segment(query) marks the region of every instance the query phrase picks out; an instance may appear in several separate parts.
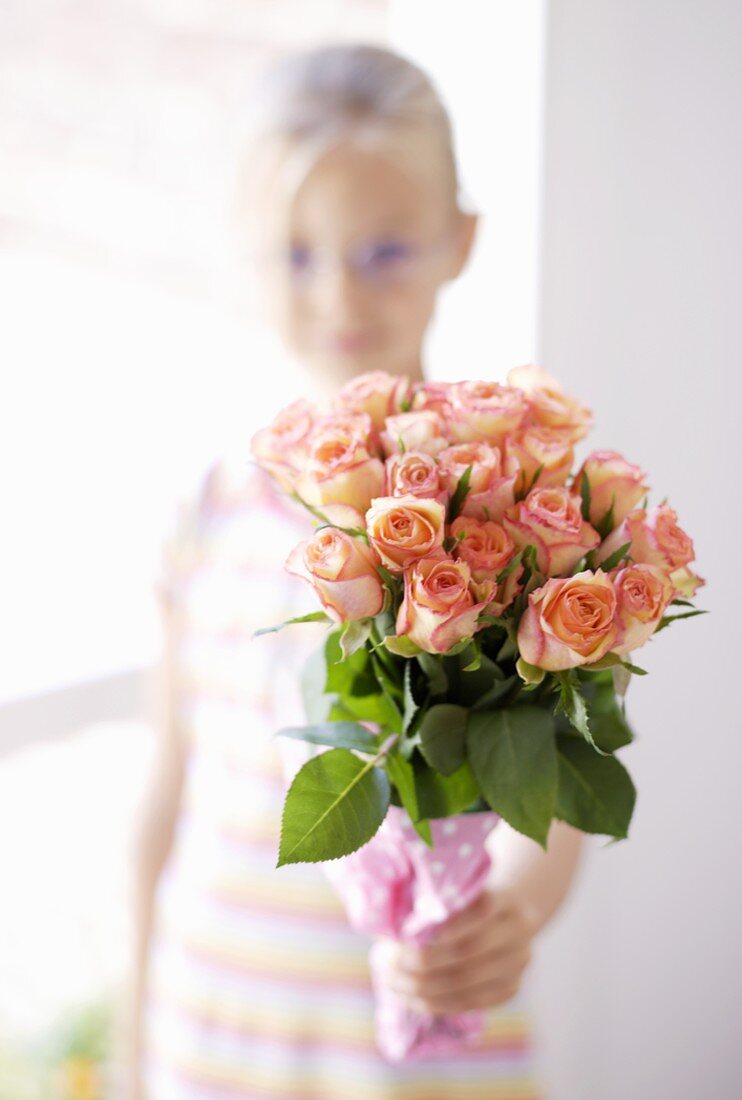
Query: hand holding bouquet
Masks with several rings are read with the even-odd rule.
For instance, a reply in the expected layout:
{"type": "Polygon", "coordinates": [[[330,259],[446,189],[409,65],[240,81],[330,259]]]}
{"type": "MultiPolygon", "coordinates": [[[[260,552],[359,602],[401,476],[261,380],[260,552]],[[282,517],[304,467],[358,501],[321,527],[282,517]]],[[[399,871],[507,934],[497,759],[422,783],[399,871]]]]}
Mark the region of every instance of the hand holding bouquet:
{"type": "MultiPolygon", "coordinates": [[[[512,369],[507,385],[479,382],[417,384],[381,372],[360,377],[340,392],[329,414],[297,401],[253,438],[253,453],[260,464],[315,517],[315,528],[289,557],[286,568],[308,580],[322,608],[303,618],[329,623],[327,642],[304,670],[304,697],[310,725],[278,732],[328,748],[299,769],[286,796],[278,864],[326,860],[358,928],[420,940],[481,890],[489,863],[483,840],[500,817],[545,848],[552,819],[558,818],[585,832],[626,838],[635,800],[634,785],[615,753],[633,738],[622,705],[636,651],[673,620],[699,614],[689,600],[704,582],[691,569],[694,545],[665,501],[648,512],[646,475],[615,451],[594,451],[573,475],[574,445],[588,433],[592,415],[538,366],[512,369]]],[[[386,1050],[393,1058],[459,1041],[472,1031],[466,1020],[420,1021],[387,1004],[386,1050]]]]}

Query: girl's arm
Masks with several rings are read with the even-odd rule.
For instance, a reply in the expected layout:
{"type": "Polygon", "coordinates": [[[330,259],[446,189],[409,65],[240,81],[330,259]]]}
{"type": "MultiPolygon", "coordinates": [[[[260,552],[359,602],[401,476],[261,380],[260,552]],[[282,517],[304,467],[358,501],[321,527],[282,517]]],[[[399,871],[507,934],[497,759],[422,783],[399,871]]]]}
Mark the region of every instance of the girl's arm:
{"type": "Polygon", "coordinates": [[[162,609],[163,646],[162,658],[155,677],[155,698],[154,705],[157,740],[153,764],[146,792],[141,804],[133,836],[131,898],[132,906],[130,968],[124,999],[121,1024],[117,1037],[122,1078],[121,1100],[146,1100],[142,1080],[143,1030],[143,1011],[147,988],[147,972],[153,921],[154,902],[158,880],[170,854],[181,800],[186,755],[184,738],[176,720],[177,678],[176,647],[179,634],[177,610],[167,602],[162,609]]]}

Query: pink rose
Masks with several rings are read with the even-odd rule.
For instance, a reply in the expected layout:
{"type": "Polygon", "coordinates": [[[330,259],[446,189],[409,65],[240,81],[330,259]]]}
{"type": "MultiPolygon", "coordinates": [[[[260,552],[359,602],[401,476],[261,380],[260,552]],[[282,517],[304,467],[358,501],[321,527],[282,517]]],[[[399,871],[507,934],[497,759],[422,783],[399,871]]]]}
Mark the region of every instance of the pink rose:
{"type": "Polygon", "coordinates": [[[556,380],[541,368],[532,364],[512,369],[508,375],[508,383],[528,394],[529,408],[528,423],[561,430],[565,432],[573,443],[584,437],[592,424],[592,412],[588,408],[564,393],[556,380]]]}
{"type": "Polygon", "coordinates": [[[493,382],[467,381],[452,386],[452,412],[449,421],[449,432],[454,442],[483,442],[498,443],[507,435],[517,430],[526,415],[528,406],[526,398],[520,390],[493,382]]]}
{"type": "Polygon", "coordinates": [[[385,491],[388,496],[405,496],[409,495],[437,499],[444,505],[449,495],[442,486],[438,465],[433,457],[419,451],[408,451],[401,455],[397,454],[387,459],[385,464],[386,472],[385,491]]]}
{"type": "Polygon", "coordinates": [[[307,400],[298,400],[280,411],[269,426],[256,432],[251,439],[251,451],[259,465],[272,475],[287,492],[291,492],[295,486],[298,474],[308,456],[311,435],[318,418],[317,409],[307,400]]]}
{"type": "Polygon", "coordinates": [[[583,471],[587,476],[590,487],[590,522],[597,526],[613,507],[612,527],[618,526],[646,494],[649,488],[645,482],[646,476],[638,466],[630,463],[617,452],[608,450],[601,450],[590,453],[573,479],[572,488],[575,493],[580,493],[583,471]]]}
{"type": "Polygon", "coordinates": [[[431,553],[442,546],[445,532],[445,509],[439,501],[409,495],[402,497],[381,497],[373,500],[371,507],[366,514],[366,525],[369,538],[383,564],[391,572],[399,573],[414,561],[431,553]]]}
{"type": "Polygon", "coordinates": [[[598,552],[598,560],[602,562],[627,542],[631,543],[628,553],[634,562],[656,565],[665,571],[674,587],[676,593],[688,598],[706,582],[688,568],[688,563],[694,559],[695,553],[692,540],[677,524],[677,513],[670,507],[664,504],[655,507],[649,515],[644,509],[634,509],[624,520],[603,542],[598,552]]]}
{"type": "Polygon", "coordinates": [[[497,616],[509,606],[517,593],[524,566],[520,564],[498,585],[496,579],[516,554],[516,549],[510,537],[500,524],[492,521],[480,521],[470,517],[458,516],[451,525],[449,534],[458,540],[452,551],[454,558],[467,562],[471,571],[471,589],[478,602],[489,604],[488,610],[497,616]]]}
{"type": "Polygon", "coordinates": [[[539,571],[550,577],[568,574],[586,553],[599,545],[601,536],[581,517],[581,499],[562,487],[541,488],[536,487],[521,501],[508,510],[503,518],[503,524],[518,548],[525,548],[529,543],[535,545],[539,571]]]}
{"type": "Polygon", "coordinates": [[[380,435],[386,456],[408,450],[421,451],[433,456],[448,445],[443,418],[437,412],[430,410],[405,413],[387,418],[385,428],[380,435]]]}
{"type": "Polygon", "coordinates": [[[477,619],[485,605],[476,603],[469,587],[470,568],[464,561],[453,561],[442,550],[417,561],[406,570],[404,576],[404,598],[398,613],[396,625],[396,635],[408,637],[423,650],[433,653],[446,653],[459,642],[473,635],[477,628],[477,619]]]}
{"type": "Polygon", "coordinates": [[[412,410],[428,410],[437,412],[446,422],[451,414],[452,384],[441,382],[426,382],[417,386],[412,402],[412,410]]]}
{"type": "Polygon", "coordinates": [[[548,671],[560,671],[597,661],[613,648],[618,635],[616,616],[616,594],[611,579],[599,568],[595,573],[588,570],[566,578],[553,578],[530,594],[528,606],[519,624],[517,638],[521,657],[530,664],[548,671]]]}
{"type": "Polygon", "coordinates": [[[619,626],[619,640],[613,647],[613,651],[622,655],[628,654],[645,643],[657,628],[666,609],[673,597],[674,589],[665,572],[659,567],[646,564],[633,564],[616,571],[612,578],[617,598],[617,615],[619,626]]]}
{"type": "Polygon", "coordinates": [[[499,449],[485,443],[466,443],[448,447],[438,455],[442,484],[453,494],[468,465],[472,467],[468,493],[463,503],[462,514],[484,520],[500,520],[504,511],[514,503],[514,489],[518,468],[513,460],[503,460],[499,449]]]}
{"type": "Polygon", "coordinates": [[[310,539],[299,544],[292,552],[286,564],[288,571],[309,581],[317,593],[325,610],[332,619],[341,623],[375,616],[380,612],[384,601],[384,589],[377,568],[377,560],[373,551],[361,541],[336,528],[327,527],[317,530],[310,539]]]}
{"type": "Polygon", "coordinates": [[[406,377],[392,375],[383,371],[375,371],[361,374],[341,388],[333,403],[336,411],[355,414],[362,413],[368,414],[375,429],[379,431],[384,427],[386,418],[400,412],[403,402],[409,398],[410,383],[406,377]]]}
{"type": "MultiPolygon", "coordinates": [[[[372,427],[369,416],[330,417],[318,425],[313,434],[308,458],[297,484],[297,491],[304,501],[315,507],[338,504],[354,510],[357,522],[362,522],[362,516],[373,498],[383,492],[384,476],[383,463],[369,452],[372,427]]],[[[344,521],[343,525],[355,525],[344,521]]]]}
{"type": "Polygon", "coordinates": [[[505,453],[517,463],[521,472],[517,482],[517,490],[521,495],[526,488],[536,486],[543,487],[560,486],[565,484],[571,470],[574,459],[574,452],[569,434],[560,429],[548,428],[535,424],[520,430],[516,435],[507,439],[505,443],[505,453]],[[537,481],[533,480],[541,467],[537,481]]]}

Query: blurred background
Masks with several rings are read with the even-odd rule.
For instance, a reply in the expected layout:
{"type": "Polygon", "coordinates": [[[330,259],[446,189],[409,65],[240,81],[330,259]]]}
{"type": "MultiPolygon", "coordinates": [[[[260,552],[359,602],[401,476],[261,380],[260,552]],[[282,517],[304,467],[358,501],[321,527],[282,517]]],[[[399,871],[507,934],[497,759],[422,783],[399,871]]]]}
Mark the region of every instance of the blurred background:
{"type": "Polygon", "coordinates": [[[294,375],[289,361],[255,392],[261,362],[281,354],[248,318],[227,215],[249,88],[262,66],[286,49],[342,39],[389,43],[421,63],[437,81],[453,118],[466,193],[484,216],[472,264],[441,301],[428,349],[429,372],[437,378],[503,377],[509,366],[536,359],[596,411],[589,447],[615,447],[648,471],[659,500],[666,492],[695,541],[698,569],[708,582],[698,602],[713,614],[672,630],[642,661],[653,674],[632,686],[628,704],[639,738],[621,754],[640,791],[630,841],[610,846],[589,837],[584,870],[564,908],[540,938],[532,970],[536,1023],[549,1100],[736,1100],[742,1093],[738,1043],[742,1020],[742,870],[736,833],[742,730],[735,690],[740,602],[727,580],[742,533],[736,472],[740,389],[742,7],[732,0],[359,0],[0,0],[0,362],[3,368],[0,442],[4,509],[0,592],[0,1100],[107,1096],[111,1025],[126,963],[130,830],[153,747],[147,684],[159,646],[153,591],[161,543],[176,502],[209,460],[248,435],[281,405],[294,375]]]}

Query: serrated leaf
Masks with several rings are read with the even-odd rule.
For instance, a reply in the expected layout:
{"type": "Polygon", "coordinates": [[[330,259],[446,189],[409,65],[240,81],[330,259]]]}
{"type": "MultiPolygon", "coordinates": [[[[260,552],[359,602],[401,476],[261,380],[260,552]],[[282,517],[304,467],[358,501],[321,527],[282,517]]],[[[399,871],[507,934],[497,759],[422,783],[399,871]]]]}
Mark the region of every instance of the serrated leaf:
{"type": "Polygon", "coordinates": [[[581,507],[582,517],[585,522],[590,522],[591,493],[589,480],[585,470],[583,469],[580,482],[581,507]]]}
{"type": "Polygon", "coordinates": [[[431,695],[436,696],[445,694],[448,689],[448,677],[440,657],[424,652],[417,655],[417,661],[428,680],[430,689],[431,695]]]}
{"type": "Polygon", "coordinates": [[[473,465],[468,465],[459,479],[455,490],[449,502],[447,522],[451,524],[455,518],[459,515],[465,499],[468,493],[473,465]]]}
{"type": "Polygon", "coordinates": [[[596,752],[602,755],[606,755],[594,739],[590,728],[587,704],[573,669],[554,673],[560,685],[560,706],[575,729],[579,731],[596,752]]]}
{"type": "Polygon", "coordinates": [[[490,806],[516,830],[533,839],[545,849],[557,796],[557,765],[553,717],[544,707],[522,706],[486,712],[471,711],[468,722],[466,740],[467,755],[478,786],[490,806]]]}
{"type": "Polygon", "coordinates": [[[523,550],[519,550],[506,566],[496,575],[496,582],[498,585],[514,571],[520,563],[523,557],[523,550]]]}
{"type": "Polygon", "coordinates": [[[413,766],[403,757],[396,753],[390,753],[386,760],[387,773],[395,786],[399,795],[402,805],[406,810],[417,832],[429,847],[433,847],[433,842],[430,824],[427,819],[421,818],[413,766]]]}
{"type": "Polygon", "coordinates": [[[437,771],[446,776],[452,775],[463,763],[465,756],[465,745],[466,725],[468,712],[465,707],[445,703],[432,706],[427,712],[419,728],[420,750],[427,763],[437,771]]]}
{"type": "Polygon", "coordinates": [[[329,747],[340,747],[357,750],[368,753],[376,753],[379,749],[378,738],[358,722],[336,721],[298,727],[285,727],[275,732],[273,736],[283,736],[329,747]]]}
{"type": "Polygon", "coordinates": [[[632,544],[631,540],[629,540],[610,555],[601,564],[601,568],[605,573],[614,568],[626,555],[632,544]]]}
{"type": "Polygon", "coordinates": [[[678,620],[685,619],[708,613],[706,610],[696,609],[693,610],[668,616],[663,616],[654,632],[655,634],[669,625],[673,622],[678,620]]]}
{"type": "Polygon", "coordinates": [[[252,636],[253,638],[271,633],[277,632],[289,625],[311,622],[324,622],[329,623],[332,621],[326,613],[322,611],[316,611],[287,620],[279,624],[269,627],[261,628],[255,631],[252,636]]]}
{"type": "Polygon", "coordinates": [[[598,756],[586,742],[574,737],[557,735],[558,785],[556,816],[586,833],[605,834],[621,840],[627,836],[636,798],[636,792],[628,772],[614,756],[598,756]]]}
{"type": "Polygon", "coordinates": [[[369,841],[379,828],[388,810],[390,795],[389,781],[385,769],[375,766],[374,760],[364,761],[346,749],[336,748],[313,758],[301,767],[293,779],[284,804],[277,867],[290,863],[324,861],[338,858],[355,851],[369,841]]]}
{"type": "Polygon", "coordinates": [[[436,819],[450,816],[464,811],[478,799],[479,791],[469,764],[465,761],[457,771],[447,777],[426,766],[415,773],[415,783],[421,816],[427,819],[436,819]]]}

